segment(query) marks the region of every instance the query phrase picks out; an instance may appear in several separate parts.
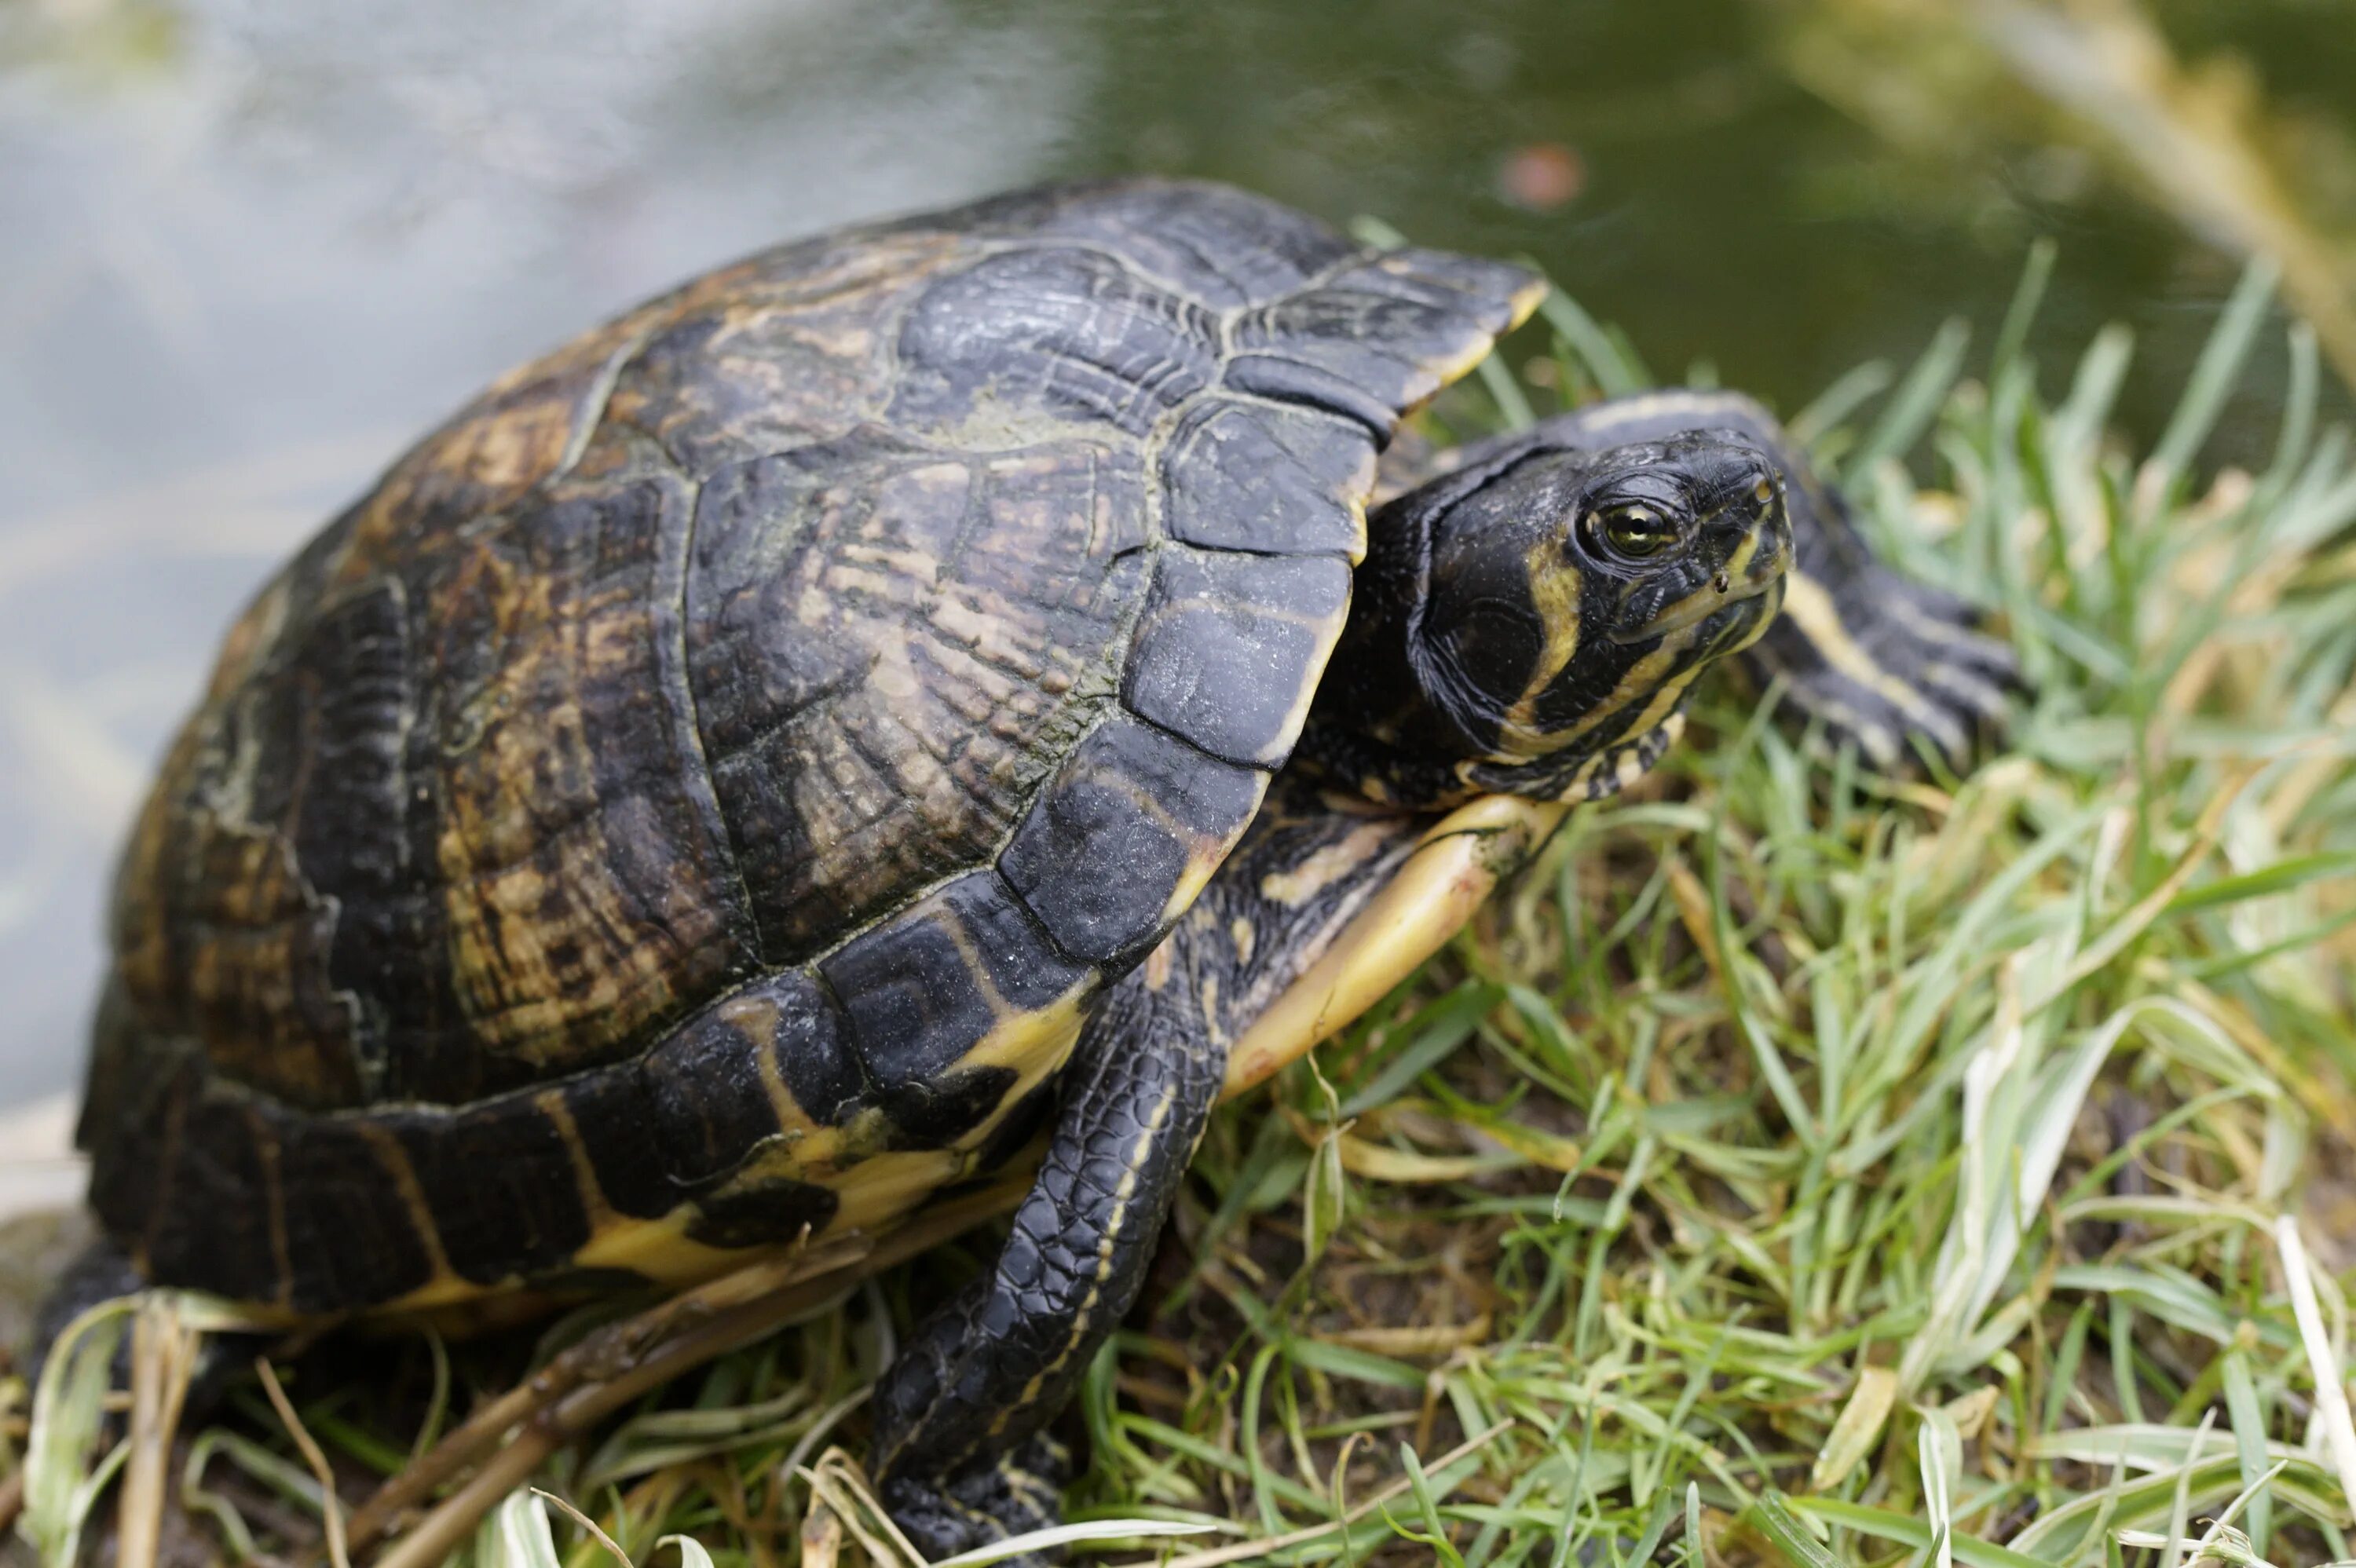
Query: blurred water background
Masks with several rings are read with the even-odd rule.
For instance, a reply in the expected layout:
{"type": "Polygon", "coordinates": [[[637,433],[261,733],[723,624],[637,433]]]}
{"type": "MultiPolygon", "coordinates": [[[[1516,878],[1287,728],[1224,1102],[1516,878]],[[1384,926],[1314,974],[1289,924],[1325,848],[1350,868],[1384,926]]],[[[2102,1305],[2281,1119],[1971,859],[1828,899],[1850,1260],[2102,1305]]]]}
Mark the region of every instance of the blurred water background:
{"type": "MultiPolygon", "coordinates": [[[[1218,176],[1341,219],[1375,213],[1419,240],[1537,260],[1661,368],[1744,386],[1790,411],[1858,361],[1912,356],[1951,315],[1990,335],[2034,238],[2060,244],[2042,335],[2059,366],[2105,320],[2136,327],[2139,351],[2122,419],[2148,435],[2247,255],[2270,254],[2339,370],[2330,412],[2347,418],[2356,341],[2356,0],[675,0],[619,5],[584,0],[0,0],[0,1106],[72,1085],[96,972],[106,868],[152,762],[202,678],[220,628],[272,565],[419,431],[492,374],[670,281],[781,237],[1043,178],[1131,170],[1218,176]]],[[[2249,460],[2270,443],[2282,355],[2257,356],[2211,456],[2249,460]]]]}

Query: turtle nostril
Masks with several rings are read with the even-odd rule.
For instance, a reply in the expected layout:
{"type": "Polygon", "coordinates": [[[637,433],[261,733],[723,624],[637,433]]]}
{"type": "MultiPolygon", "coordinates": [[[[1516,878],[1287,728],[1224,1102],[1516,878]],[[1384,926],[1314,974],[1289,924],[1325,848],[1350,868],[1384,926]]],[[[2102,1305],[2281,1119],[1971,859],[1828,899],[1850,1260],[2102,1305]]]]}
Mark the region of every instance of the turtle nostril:
{"type": "Polygon", "coordinates": [[[1715,587],[1721,595],[1730,592],[1731,583],[1730,575],[1721,570],[1715,578],[1715,587]]]}

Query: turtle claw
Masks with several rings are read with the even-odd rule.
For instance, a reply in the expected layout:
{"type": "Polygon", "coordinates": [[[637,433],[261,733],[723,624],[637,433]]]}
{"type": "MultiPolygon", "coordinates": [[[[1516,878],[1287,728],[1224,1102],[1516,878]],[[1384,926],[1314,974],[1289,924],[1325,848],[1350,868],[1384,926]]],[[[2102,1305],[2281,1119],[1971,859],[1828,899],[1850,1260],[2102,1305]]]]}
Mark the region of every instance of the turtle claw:
{"type": "MultiPolygon", "coordinates": [[[[980,1461],[950,1477],[936,1479],[903,1475],[886,1477],[880,1499],[902,1531],[928,1561],[937,1561],[1061,1523],[1061,1494],[1075,1470],[1068,1448],[1053,1437],[1041,1432],[996,1459],[980,1461]]],[[[1062,1559],[1061,1552],[1050,1550],[1001,1560],[1012,1568],[1046,1568],[1062,1559]]]]}
{"type": "Polygon", "coordinates": [[[1796,573],[1783,613],[1745,656],[1761,684],[1781,679],[1784,703],[1815,725],[1832,748],[1852,745],[1878,770],[1903,770],[1926,748],[1948,767],[1961,772],[2007,722],[2009,697],[2022,688],[2019,668],[2009,646],[1981,630],[1981,613],[1968,602],[1874,563],[1851,572],[1835,595],[1815,579],[1796,573]]]}

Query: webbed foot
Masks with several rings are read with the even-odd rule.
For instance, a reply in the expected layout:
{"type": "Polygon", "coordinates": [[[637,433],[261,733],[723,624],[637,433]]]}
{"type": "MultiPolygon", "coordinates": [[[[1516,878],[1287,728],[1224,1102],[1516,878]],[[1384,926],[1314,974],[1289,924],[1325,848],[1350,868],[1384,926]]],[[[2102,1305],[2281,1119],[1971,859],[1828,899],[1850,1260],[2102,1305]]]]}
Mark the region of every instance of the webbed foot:
{"type": "Polygon", "coordinates": [[[1965,600],[1870,561],[1827,563],[1839,576],[1800,570],[1790,575],[1782,614],[1745,656],[1760,680],[1782,679],[1785,702],[1836,746],[1851,742],[1876,769],[1890,770],[1916,761],[1918,745],[1926,745],[1952,769],[1965,769],[1976,749],[2004,724],[2008,695],[2020,688],[2019,669],[2009,646],[1980,630],[1980,613],[1965,600]]]}

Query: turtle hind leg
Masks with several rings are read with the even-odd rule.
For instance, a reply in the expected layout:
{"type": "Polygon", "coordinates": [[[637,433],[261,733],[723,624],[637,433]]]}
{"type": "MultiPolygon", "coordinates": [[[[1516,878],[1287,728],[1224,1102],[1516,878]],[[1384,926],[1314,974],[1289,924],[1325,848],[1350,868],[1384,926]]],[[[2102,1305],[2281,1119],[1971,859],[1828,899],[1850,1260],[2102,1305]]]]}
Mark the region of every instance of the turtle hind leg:
{"type": "MultiPolygon", "coordinates": [[[[59,1337],[84,1312],[105,1302],[145,1292],[150,1286],[118,1244],[102,1238],[85,1247],[66,1265],[38,1306],[21,1360],[27,1387],[37,1392],[42,1372],[59,1337]]],[[[219,1411],[231,1391],[250,1375],[254,1356],[270,1349],[274,1337],[262,1333],[217,1332],[207,1334],[197,1356],[181,1404],[181,1428],[185,1433],[219,1411]]],[[[114,1388],[129,1390],[132,1379],[131,1345],[127,1335],[115,1353],[110,1379],[114,1388]]]]}
{"type": "Polygon", "coordinates": [[[37,1387],[40,1374],[58,1339],[83,1312],[104,1302],[145,1291],[146,1284],[125,1252],[112,1241],[101,1238],[82,1249],[66,1265],[37,1306],[21,1360],[29,1387],[37,1387]]]}
{"type": "Polygon", "coordinates": [[[1045,1431],[1137,1296],[1158,1238],[1223,1080],[1225,1054],[1209,1040],[1186,964],[1151,966],[1164,983],[1155,989],[1141,969],[1117,987],[1069,1062],[1050,1147],[996,1264],[922,1323],[876,1389],[873,1464],[883,1503],[919,1548],[935,1560],[1056,1523],[1070,1461],[1045,1431]]]}

